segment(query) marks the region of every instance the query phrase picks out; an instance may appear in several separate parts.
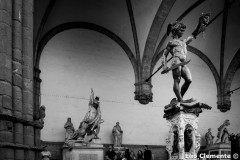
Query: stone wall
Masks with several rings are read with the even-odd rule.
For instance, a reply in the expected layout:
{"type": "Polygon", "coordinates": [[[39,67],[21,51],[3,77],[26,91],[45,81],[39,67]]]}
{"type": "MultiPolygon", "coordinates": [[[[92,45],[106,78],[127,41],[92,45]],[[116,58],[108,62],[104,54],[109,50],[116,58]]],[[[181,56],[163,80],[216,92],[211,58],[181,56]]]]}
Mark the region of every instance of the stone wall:
{"type": "MultiPolygon", "coordinates": [[[[123,137],[123,144],[135,144],[164,145],[168,130],[167,121],[162,118],[164,113],[164,106],[168,104],[175,95],[172,89],[172,74],[170,73],[165,75],[155,74],[152,80],[153,90],[153,102],[145,105],[143,105],[133,99],[135,90],[134,81],[134,73],[131,64],[123,50],[108,38],[99,33],[88,30],[80,29],[69,29],[56,35],[47,43],[41,57],[40,66],[42,83],[41,84],[41,103],[46,106],[46,112],[45,125],[41,133],[41,139],[44,141],[53,141],[58,142],[64,140],[65,132],[64,125],[68,117],[72,117],[72,122],[75,128],[77,128],[87,112],[91,87],[93,88],[95,95],[100,97],[101,109],[102,117],[105,121],[101,125],[101,130],[98,136],[102,138],[102,143],[107,144],[111,143],[111,136],[112,128],[118,120],[124,132],[123,137]],[[59,123],[51,123],[57,119],[59,123]]],[[[240,101],[238,94],[232,94],[231,99],[233,107],[230,111],[223,113],[218,110],[216,102],[217,87],[214,77],[206,64],[198,57],[189,52],[189,58],[192,60],[189,66],[194,80],[185,96],[186,100],[191,97],[211,106],[213,110],[206,110],[199,116],[198,131],[203,137],[209,128],[212,128],[213,136],[217,135],[217,127],[221,125],[225,119],[230,119],[231,125],[228,132],[237,132],[240,127],[239,118],[240,109],[238,105],[240,101]]],[[[233,89],[239,87],[238,85],[240,72],[235,76],[233,89]]],[[[205,145],[205,139],[203,138],[201,145],[205,145]]],[[[161,66],[160,60],[155,66],[161,66]]]]}

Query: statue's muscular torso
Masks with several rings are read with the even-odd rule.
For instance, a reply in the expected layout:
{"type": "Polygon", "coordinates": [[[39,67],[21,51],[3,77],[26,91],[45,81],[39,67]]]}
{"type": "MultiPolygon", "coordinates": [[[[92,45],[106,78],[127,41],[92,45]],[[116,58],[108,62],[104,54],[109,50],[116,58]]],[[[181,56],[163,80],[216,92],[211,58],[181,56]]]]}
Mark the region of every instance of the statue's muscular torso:
{"type": "Polygon", "coordinates": [[[168,43],[168,46],[170,49],[171,47],[170,52],[174,59],[176,59],[176,58],[182,62],[186,60],[187,52],[187,46],[185,40],[180,40],[174,39],[168,43]]]}

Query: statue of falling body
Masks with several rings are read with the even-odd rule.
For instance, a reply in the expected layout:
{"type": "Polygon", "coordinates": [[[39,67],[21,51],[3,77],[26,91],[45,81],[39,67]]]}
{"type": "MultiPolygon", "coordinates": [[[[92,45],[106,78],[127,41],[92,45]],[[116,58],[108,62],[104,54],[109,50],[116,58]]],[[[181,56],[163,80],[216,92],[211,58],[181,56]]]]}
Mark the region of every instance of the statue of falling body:
{"type": "Polygon", "coordinates": [[[105,120],[101,119],[101,115],[100,106],[99,97],[96,96],[94,99],[94,93],[92,89],[91,90],[91,94],[89,104],[89,109],[84,118],[81,122],[79,126],[78,130],[76,130],[71,139],[72,140],[76,140],[82,142],[88,143],[92,141],[92,139],[96,139],[100,138],[98,136],[100,129],[100,124],[104,122],[104,121],[105,120]]]}

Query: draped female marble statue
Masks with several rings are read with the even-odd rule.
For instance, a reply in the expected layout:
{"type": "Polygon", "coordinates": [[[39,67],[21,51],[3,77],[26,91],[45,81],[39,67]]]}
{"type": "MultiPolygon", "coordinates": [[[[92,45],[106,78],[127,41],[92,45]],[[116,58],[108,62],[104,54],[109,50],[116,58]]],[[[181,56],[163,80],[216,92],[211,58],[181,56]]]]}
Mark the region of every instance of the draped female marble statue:
{"type": "Polygon", "coordinates": [[[68,118],[66,123],[65,123],[64,127],[66,130],[65,137],[65,141],[69,140],[72,136],[73,135],[75,130],[71,121],[71,118],[68,118]]]}
{"type": "Polygon", "coordinates": [[[122,136],[123,132],[119,124],[119,122],[117,122],[115,126],[114,126],[112,130],[113,140],[113,146],[116,147],[121,147],[122,143],[122,136]]]}
{"type": "Polygon", "coordinates": [[[212,135],[211,128],[209,128],[207,133],[205,134],[206,146],[214,145],[213,144],[213,142],[214,136],[212,135]]]}
{"type": "Polygon", "coordinates": [[[82,140],[86,142],[90,142],[91,140],[95,138],[96,140],[98,137],[98,136],[100,129],[100,124],[104,122],[103,118],[102,120],[101,117],[100,104],[99,99],[100,98],[96,96],[94,99],[94,93],[92,89],[91,88],[91,92],[89,104],[89,109],[84,118],[80,124],[78,130],[76,131],[71,139],[77,139],[82,140]]]}

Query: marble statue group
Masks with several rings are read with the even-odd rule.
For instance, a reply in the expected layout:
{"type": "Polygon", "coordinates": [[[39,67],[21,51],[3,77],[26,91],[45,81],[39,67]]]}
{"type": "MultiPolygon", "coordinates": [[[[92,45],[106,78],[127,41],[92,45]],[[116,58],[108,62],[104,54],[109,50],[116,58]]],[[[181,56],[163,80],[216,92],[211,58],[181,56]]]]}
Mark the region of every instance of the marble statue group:
{"type": "Polygon", "coordinates": [[[227,128],[230,124],[229,120],[225,120],[224,122],[218,129],[217,139],[215,143],[229,143],[229,137],[230,135],[227,128]]]}
{"type": "Polygon", "coordinates": [[[91,142],[94,139],[99,139],[98,135],[100,130],[100,124],[104,122],[104,121],[101,117],[101,113],[100,106],[99,97],[96,96],[94,99],[94,93],[92,89],[91,88],[91,93],[89,103],[89,107],[88,111],[82,121],[81,121],[79,126],[77,130],[74,130],[73,126],[71,122],[71,118],[68,118],[68,120],[65,124],[64,128],[66,129],[66,138],[65,143],[69,145],[73,141],[75,140],[76,141],[87,143],[91,142]]]}
{"type": "Polygon", "coordinates": [[[230,125],[230,121],[228,119],[223,122],[223,124],[219,127],[218,128],[217,138],[214,144],[214,136],[212,135],[211,128],[209,128],[207,133],[205,135],[206,147],[213,146],[211,145],[218,144],[228,144],[230,142],[229,139],[229,138],[231,135],[228,131],[227,127],[230,125]]]}
{"type": "MultiPolygon", "coordinates": [[[[74,129],[73,124],[70,117],[67,119],[67,121],[64,126],[65,130],[65,146],[71,146],[75,144],[73,143],[91,143],[93,139],[99,139],[98,135],[100,130],[100,124],[104,122],[104,121],[101,117],[100,103],[99,100],[100,98],[96,96],[94,99],[94,93],[92,89],[91,88],[91,93],[89,103],[89,108],[87,113],[86,113],[77,130],[74,129]]],[[[113,128],[112,131],[113,147],[116,147],[121,148],[122,144],[122,140],[123,130],[122,130],[119,122],[116,122],[116,124],[113,128]]]]}

